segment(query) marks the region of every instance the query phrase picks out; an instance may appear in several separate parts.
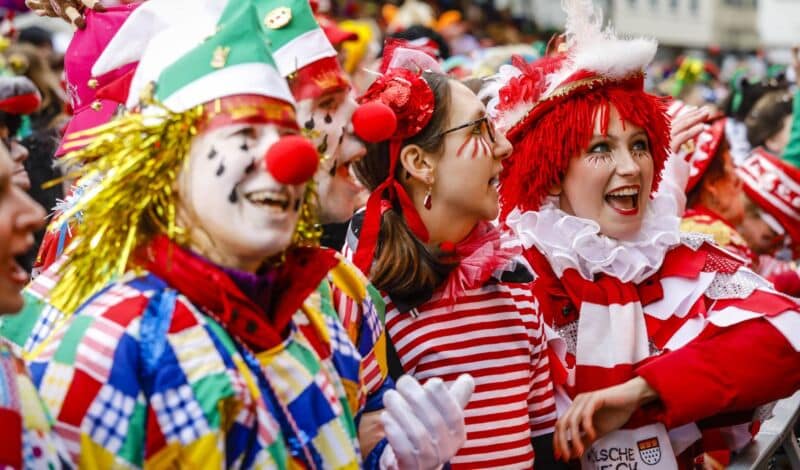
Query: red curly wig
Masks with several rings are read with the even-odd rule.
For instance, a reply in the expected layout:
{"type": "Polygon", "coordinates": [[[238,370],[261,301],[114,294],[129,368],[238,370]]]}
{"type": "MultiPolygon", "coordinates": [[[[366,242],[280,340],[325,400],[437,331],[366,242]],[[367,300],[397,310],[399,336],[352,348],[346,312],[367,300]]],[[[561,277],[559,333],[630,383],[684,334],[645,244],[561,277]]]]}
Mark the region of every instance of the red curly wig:
{"type": "Polygon", "coordinates": [[[559,65],[560,58],[549,57],[525,66],[522,75],[513,79],[501,90],[498,110],[509,109],[523,101],[537,103],[508,132],[507,136],[514,146],[511,157],[505,160],[500,185],[501,221],[515,208],[525,211],[537,210],[544,201],[550,190],[562,180],[570,160],[580,155],[590,143],[598,118],[603,133],[607,132],[611,107],[615,107],[624,122],[643,128],[647,134],[655,171],[653,191],[657,188],[662,170],[669,153],[670,133],[670,121],[666,113],[667,104],[663,99],[647,93],[643,89],[643,74],[639,73],[620,80],[610,80],[582,71],[566,80],[561,92],[553,93],[550,98],[539,101],[545,81],[541,78],[559,65]]]}

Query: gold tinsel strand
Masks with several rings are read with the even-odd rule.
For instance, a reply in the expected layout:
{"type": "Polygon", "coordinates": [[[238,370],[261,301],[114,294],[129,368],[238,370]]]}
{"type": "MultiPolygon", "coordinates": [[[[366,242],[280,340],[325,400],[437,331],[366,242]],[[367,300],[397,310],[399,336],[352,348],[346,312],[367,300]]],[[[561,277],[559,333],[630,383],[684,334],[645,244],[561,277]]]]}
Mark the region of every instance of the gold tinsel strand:
{"type": "Polygon", "coordinates": [[[63,159],[68,167],[81,168],[78,176],[91,178],[99,175],[99,183],[82,197],[71,210],[62,214],[57,223],[80,212],[84,215],[78,236],[70,245],[66,261],[60,268],[61,279],[52,290],[51,301],[56,308],[69,315],[90,297],[129,269],[129,261],[138,247],[149,242],[156,234],[164,233],[174,240],[182,234],[176,223],[177,195],[173,187],[190,150],[191,143],[204,111],[199,106],[182,113],[174,113],[162,108],[160,114],[155,117],[132,113],[122,116],[112,122],[81,134],[80,139],[89,143],[85,148],[67,154],[63,159]]]}
{"type": "Polygon", "coordinates": [[[322,227],[319,222],[318,211],[319,203],[315,180],[311,179],[307,184],[305,189],[304,198],[296,228],[293,235],[292,245],[296,246],[311,247],[318,247],[323,233],[322,227]]]}

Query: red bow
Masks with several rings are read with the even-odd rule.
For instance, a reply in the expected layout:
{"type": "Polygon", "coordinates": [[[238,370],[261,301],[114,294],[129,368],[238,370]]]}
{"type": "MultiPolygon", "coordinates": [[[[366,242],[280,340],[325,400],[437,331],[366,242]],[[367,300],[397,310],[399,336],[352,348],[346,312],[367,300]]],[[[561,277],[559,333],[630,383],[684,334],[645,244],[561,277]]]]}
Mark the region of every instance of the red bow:
{"type": "Polygon", "coordinates": [[[380,232],[381,217],[388,203],[392,208],[398,206],[410,230],[423,242],[427,242],[429,237],[428,232],[405,189],[395,178],[398,160],[403,141],[419,133],[430,122],[434,109],[434,95],[427,83],[419,74],[404,68],[392,68],[379,77],[358,100],[360,104],[376,101],[381,102],[391,108],[397,120],[397,129],[391,139],[389,148],[390,166],[387,178],[373,190],[367,202],[365,216],[357,249],[353,259],[354,263],[365,273],[369,272],[380,232]]]}

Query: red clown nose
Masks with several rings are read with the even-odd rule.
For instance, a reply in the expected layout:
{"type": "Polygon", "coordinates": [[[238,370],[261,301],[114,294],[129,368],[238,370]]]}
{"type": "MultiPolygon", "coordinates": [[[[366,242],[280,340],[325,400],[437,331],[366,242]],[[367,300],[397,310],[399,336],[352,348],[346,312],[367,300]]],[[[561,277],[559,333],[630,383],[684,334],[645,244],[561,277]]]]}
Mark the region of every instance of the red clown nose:
{"type": "Polygon", "coordinates": [[[311,142],[302,136],[291,135],[283,137],[270,148],[265,155],[266,165],[269,172],[279,183],[290,185],[296,185],[304,183],[312,178],[318,166],[319,158],[316,150],[311,142]]]}
{"type": "Polygon", "coordinates": [[[397,128],[397,119],[395,113],[389,106],[377,101],[373,101],[362,105],[357,108],[352,117],[353,126],[355,134],[364,141],[371,143],[375,143],[387,140],[394,134],[397,128]]]}

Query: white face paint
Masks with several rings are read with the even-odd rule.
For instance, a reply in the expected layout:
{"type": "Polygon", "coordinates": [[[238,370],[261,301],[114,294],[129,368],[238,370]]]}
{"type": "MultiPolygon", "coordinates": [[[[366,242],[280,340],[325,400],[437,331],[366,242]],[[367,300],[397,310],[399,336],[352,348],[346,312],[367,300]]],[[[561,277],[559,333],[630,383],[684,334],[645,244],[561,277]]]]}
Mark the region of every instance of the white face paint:
{"type": "Polygon", "coordinates": [[[235,124],[211,130],[196,137],[191,148],[188,162],[179,176],[179,190],[182,200],[179,210],[179,219],[189,224],[191,248],[221,266],[254,272],[269,258],[285,250],[290,244],[302,204],[305,185],[288,186],[277,182],[266,170],[264,156],[269,148],[278,141],[284,131],[280,127],[270,124],[235,124]]]}
{"type": "Polygon", "coordinates": [[[318,151],[328,157],[320,165],[315,176],[320,202],[320,219],[322,223],[345,222],[352,216],[358,195],[362,188],[350,171],[350,165],[365,155],[366,149],[364,145],[354,134],[351,119],[357,105],[352,90],[344,90],[326,94],[316,99],[301,100],[298,104],[298,120],[306,130],[318,151]]]}

